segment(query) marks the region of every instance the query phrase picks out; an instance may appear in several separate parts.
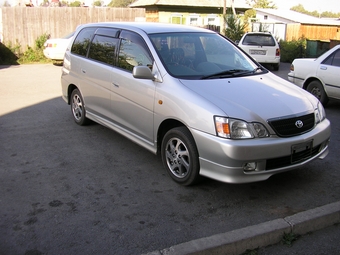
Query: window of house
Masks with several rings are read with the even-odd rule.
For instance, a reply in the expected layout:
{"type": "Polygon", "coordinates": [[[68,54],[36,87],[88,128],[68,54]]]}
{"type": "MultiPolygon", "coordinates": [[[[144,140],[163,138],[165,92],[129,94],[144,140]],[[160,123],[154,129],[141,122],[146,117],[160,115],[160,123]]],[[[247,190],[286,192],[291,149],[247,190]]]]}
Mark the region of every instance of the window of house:
{"type": "Polygon", "coordinates": [[[182,21],[183,23],[183,18],[181,14],[172,14],[170,19],[170,23],[175,24],[183,24],[182,21]]]}
{"type": "Polygon", "coordinates": [[[199,15],[190,15],[189,18],[189,25],[193,25],[195,26],[199,25],[199,15]]]}
{"type": "Polygon", "coordinates": [[[208,18],[208,25],[215,25],[215,18],[208,18]]]}

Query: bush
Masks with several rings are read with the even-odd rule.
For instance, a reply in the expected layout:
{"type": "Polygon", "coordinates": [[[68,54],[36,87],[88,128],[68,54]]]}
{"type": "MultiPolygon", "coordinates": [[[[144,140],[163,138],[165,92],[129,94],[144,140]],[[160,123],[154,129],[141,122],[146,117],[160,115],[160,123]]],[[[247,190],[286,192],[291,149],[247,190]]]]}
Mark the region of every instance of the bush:
{"type": "Polygon", "coordinates": [[[44,45],[44,44],[49,37],[49,35],[45,34],[42,35],[36,39],[35,44],[35,48],[33,48],[29,46],[27,50],[20,56],[19,57],[19,63],[23,64],[24,63],[43,62],[50,62],[50,60],[46,59],[46,58],[43,53],[44,45]]]}
{"type": "Polygon", "coordinates": [[[290,41],[286,41],[280,40],[281,58],[281,62],[285,62],[292,63],[292,61],[296,58],[302,58],[306,57],[306,39],[304,38],[299,38],[301,39],[290,41]]]}

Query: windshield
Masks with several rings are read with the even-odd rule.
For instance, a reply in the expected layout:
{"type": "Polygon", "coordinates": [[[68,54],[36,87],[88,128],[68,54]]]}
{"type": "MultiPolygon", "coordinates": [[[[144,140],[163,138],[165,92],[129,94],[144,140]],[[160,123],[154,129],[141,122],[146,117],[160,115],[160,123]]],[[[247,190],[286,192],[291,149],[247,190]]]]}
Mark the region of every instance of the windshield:
{"type": "Polygon", "coordinates": [[[233,44],[223,37],[214,33],[165,33],[163,34],[151,34],[150,38],[157,51],[159,56],[168,72],[175,77],[185,79],[197,79],[234,77],[238,76],[251,75],[255,73],[263,72],[263,69],[258,69],[259,66],[251,60],[233,44]]]}

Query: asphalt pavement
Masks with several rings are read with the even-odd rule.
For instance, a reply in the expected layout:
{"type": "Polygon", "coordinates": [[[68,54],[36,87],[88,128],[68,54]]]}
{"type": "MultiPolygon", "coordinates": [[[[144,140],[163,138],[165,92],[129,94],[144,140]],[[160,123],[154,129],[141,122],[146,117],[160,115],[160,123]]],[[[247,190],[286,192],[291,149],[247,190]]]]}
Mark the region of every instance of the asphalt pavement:
{"type": "MultiPolygon", "coordinates": [[[[328,118],[332,121],[332,132],[330,153],[325,160],[316,161],[302,169],[275,176],[264,182],[241,185],[230,185],[209,180],[192,187],[183,187],[176,184],[165,174],[159,159],[118,134],[99,125],[80,127],[74,124],[69,107],[60,97],[60,67],[51,65],[25,65],[21,66],[0,67],[0,255],[64,255],[120,254],[124,255],[151,254],[209,254],[238,255],[248,251],[246,255],[321,254],[340,254],[339,195],[340,181],[338,167],[340,163],[338,155],[340,137],[339,102],[331,101],[326,110],[328,118]],[[287,244],[298,237],[292,244],[287,244]]],[[[282,63],[280,70],[273,72],[283,78],[287,78],[289,63],[282,63]]]]}
{"type": "MultiPolygon", "coordinates": [[[[189,254],[202,255],[269,255],[312,255],[316,254],[321,255],[340,254],[340,201],[294,214],[290,216],[269,221],[224,233],[202,238],[179,244],[161,250],[157,250],[146,254],[148,255],[185,255],[189,254]]],[[[267,68],[282,78],[287,79],[287,73],[290,63],[281,63],[281,69],[278,71],[273,71],[269,66],[267,68]]]]}

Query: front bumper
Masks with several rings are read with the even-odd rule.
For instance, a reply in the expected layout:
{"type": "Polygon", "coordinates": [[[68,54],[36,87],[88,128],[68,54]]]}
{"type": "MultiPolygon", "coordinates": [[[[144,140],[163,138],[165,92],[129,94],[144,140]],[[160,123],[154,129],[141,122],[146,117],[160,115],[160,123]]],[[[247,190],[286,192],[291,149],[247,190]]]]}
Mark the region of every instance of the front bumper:
{"type": "Polygon", "coordinates": [[[245,183],[265,180],[274,174],[294,169],[300,167],[317,158],[324,158],[328,153],[328,145],[331,133],[330,121],[326,119],[309,132],[301,135],[287,138],[274,137],[257,139],[237,140],[232,140],[220,138],[212,135],[195,130],[191,130],[197,145],[200,157],[200,175],[208,177],[220,181],[230,183],[245,183]],[[301,149],[297,152],[293,151],[296,145],[312,144],[311,153],[306,148],[307,154],[301,149]],[[250,163],[255,164],[254,170],[246,170],[245,166],[250,163]]]}

